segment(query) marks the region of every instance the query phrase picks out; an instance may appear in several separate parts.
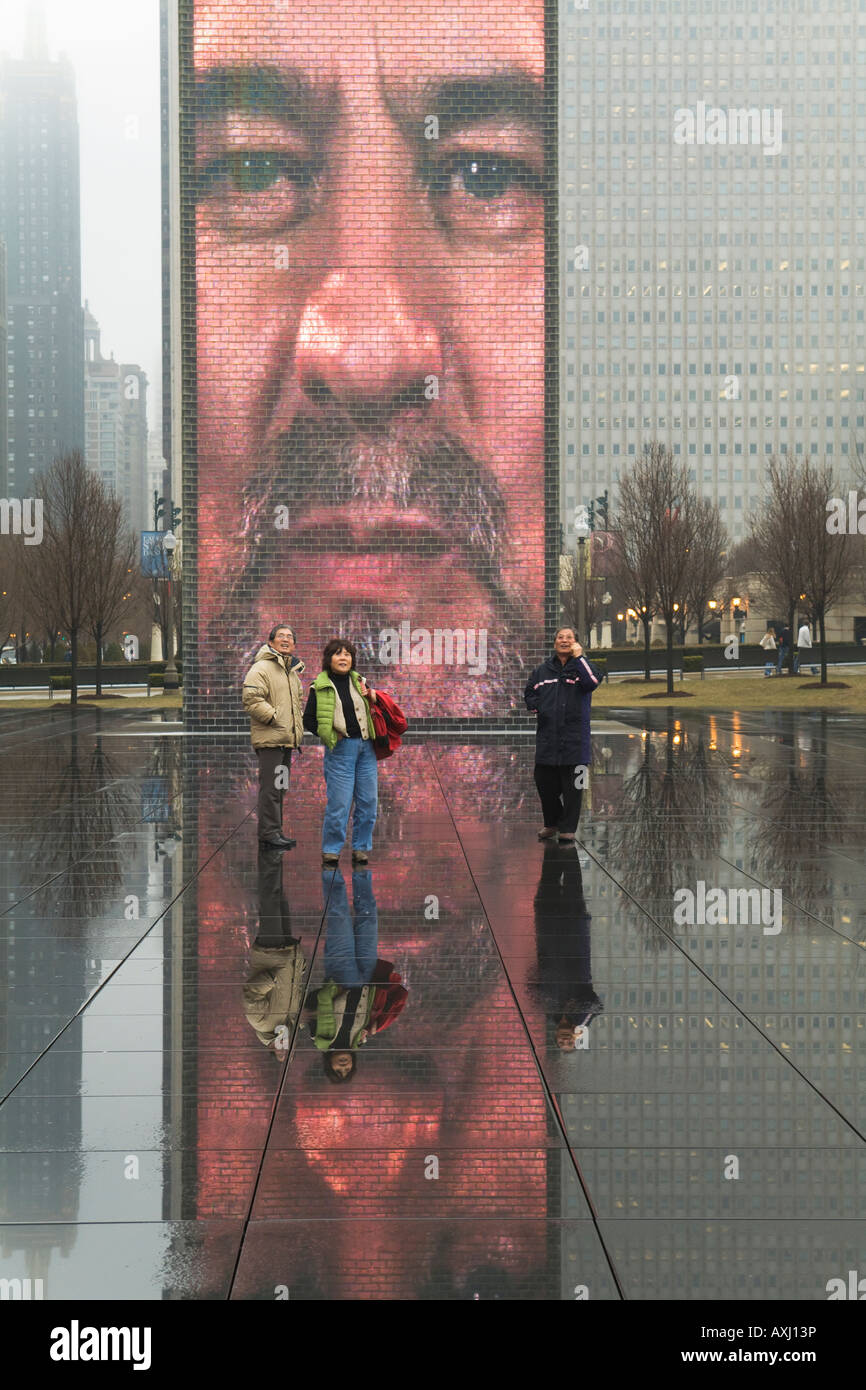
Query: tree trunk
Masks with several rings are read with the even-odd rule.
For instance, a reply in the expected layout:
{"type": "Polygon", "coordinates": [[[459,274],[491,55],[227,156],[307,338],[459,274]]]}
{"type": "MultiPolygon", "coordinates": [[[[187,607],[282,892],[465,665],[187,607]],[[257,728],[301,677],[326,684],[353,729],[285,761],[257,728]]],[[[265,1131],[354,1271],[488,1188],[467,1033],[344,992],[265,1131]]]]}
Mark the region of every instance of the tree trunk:
{"type": "Polygon", "coordinates": [[[71,705],[77,705],[78,699],[78,632],[77,628],[73,628],[70,633],[71,658],[70,673],[71,677],[70,700],[71,705]]]}
{"type": "Polygon", "coordinates": [[[821,654],[820,659],[821,672],[820,681],[821,686],[827,686],[827,668],[826,649],[825,626],[825,618],[823,608],[819,610],[818,618],[820,645],[820,650],[821,654]]]}
{"type": "Polygon", "coordinates": [[[95,631],[96,641],[96,697],[102,697],[102,662],[103,658],[102,653],[102,622],[97,622],[95,631]]]}
{"type": "Polygon", "coordinates": [[[649,682],[651,679],[651,651],[650,640],[651,620],[647,618],[642,618],[644,633],[645,676],[645,681],[649,682]]]}
{"type": "Polygon", "coordinates": [[[789,608],[787,625],[791,635],[791,639],[787,656],[787,663],[789,675],[794,676],[794,651],[795,647],[794,628],[795,610],[793,605],[789,608]]]}
{"type": "Polygon", "coordinates": [[[667,666],[667,694],[674,694],[673,671],[673,660],[674,616],[672,612],[665,615],[666,624],[667,666]]]}

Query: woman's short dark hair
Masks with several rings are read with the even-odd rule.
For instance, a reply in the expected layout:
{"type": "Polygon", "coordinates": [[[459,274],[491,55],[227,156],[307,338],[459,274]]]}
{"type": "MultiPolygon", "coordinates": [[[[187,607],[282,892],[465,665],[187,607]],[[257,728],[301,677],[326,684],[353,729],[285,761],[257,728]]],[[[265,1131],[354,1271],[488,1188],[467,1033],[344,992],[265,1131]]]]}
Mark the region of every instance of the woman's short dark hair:
{"type": "Polygon", "coordinates": [[[274,639],[278,631],[285,629],[291,634],[292,638],[294,638],[294,632],[290,623],[284,621],[276,624],[271,630],[268,636],[268,642],[273,642],[274,639]]]}
{"type": "Polygon", "coordinates": [[[343,650],[347,651],[351,658],[352,670],[355,666],[357,653],[355,645],[347,639],[338,637],[330,640],[326,645],[323,652],[322,669],[329,671],[332,657],[339,652],[343,650]]]}
{"type": "Polygon", "coordinates": [[[325,1074],[329,1080],[334,1084],[343,1084],[351,1081],[355,1073],[357,1063],[357,1059],[354,1053],[351,1054],[351,1070],[344,1075],[342,1075],[334,1071],[331,1064],[335,1053],[327,1051],[323,1053],[323,1065],[325,1074]]]}

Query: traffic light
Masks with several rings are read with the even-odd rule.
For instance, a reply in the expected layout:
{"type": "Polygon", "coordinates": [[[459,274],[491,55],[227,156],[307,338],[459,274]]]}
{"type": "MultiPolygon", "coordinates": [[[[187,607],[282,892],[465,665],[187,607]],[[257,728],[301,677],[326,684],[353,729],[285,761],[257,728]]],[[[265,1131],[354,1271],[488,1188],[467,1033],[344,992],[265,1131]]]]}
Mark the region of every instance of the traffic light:
{"type": "Polygon", "coordinates": [[[609,492],[606,488],[604,493],[596,499],[600,520],[605,530],[608,530],[609,520],[609,506],[608,502],[609,492]]]}
{"type": "Polygon", "coordinates": [[[166,498],[154,491],[154,530],[165,529],[175,531],[180,527],[181,506],[172,504],[171,511],[171,522],[167,528],[160,528],[160,522],[164,519],[166,511],[166,498]]]}
{"type": "Polygon", "coordinates": [[[594,518],[594,509],[595,505],[594,501],[590,501],[587,510],[587,518],[590,531],[594,530],[595,523],[594,518]]]}

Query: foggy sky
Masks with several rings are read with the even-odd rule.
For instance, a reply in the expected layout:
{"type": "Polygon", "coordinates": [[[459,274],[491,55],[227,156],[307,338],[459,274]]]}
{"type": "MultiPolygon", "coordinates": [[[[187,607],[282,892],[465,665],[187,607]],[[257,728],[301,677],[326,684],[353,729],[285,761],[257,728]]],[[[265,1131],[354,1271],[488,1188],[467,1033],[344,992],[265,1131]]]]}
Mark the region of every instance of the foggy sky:
{"type": "MultiPolygon", "coordinates": [[[[82,296],[101,325],[103,355],[143,365],[148,377],[148,417],[150,429],[158,429],[161,386],[161,332],[159,62],[159,0],[43,0],[51,57],[65,51],[75,68],[80,136],[81,178],[82,296]]],[[[14,58],[22,57],[28,0],[2,0],[1,52],[14,58]]]]}

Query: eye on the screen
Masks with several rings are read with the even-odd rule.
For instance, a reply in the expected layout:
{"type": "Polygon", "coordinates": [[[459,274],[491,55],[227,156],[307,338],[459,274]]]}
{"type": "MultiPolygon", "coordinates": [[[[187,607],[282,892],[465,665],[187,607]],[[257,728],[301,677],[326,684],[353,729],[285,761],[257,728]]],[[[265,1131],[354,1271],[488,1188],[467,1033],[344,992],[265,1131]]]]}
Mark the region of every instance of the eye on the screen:
{"type": "Polygon", "coordinates": [[[491,153],[461,153],[453,155],[427,168],[425,180],[434,196],[441,197],[462,190],[471,197],[481,200],[496,200],[516,190],[535,193],[541,191],[541,179],[524,161],[491,153]]]}
{"type": "Polygon", "coordinates": [[[513,241],[529,235],[535,225],[543,189],[542,178],[526,161],[492,152],[458,151],[426,166],[422,171],[422,177],[440,223],[451,235],[476,240],[513,241]]]}
{"type": "Polygon", "coordinates": [[[299,159],[279,152],[264,150],[239,150],[224,154],[203,165],[198,177],[198,191],[200,197],[214,196],[220,193],[246,195],[260,193],[273,188],[282,181],[300,188],[307,188],[314,182],[319,171],[317,162],[299,159]]]}

